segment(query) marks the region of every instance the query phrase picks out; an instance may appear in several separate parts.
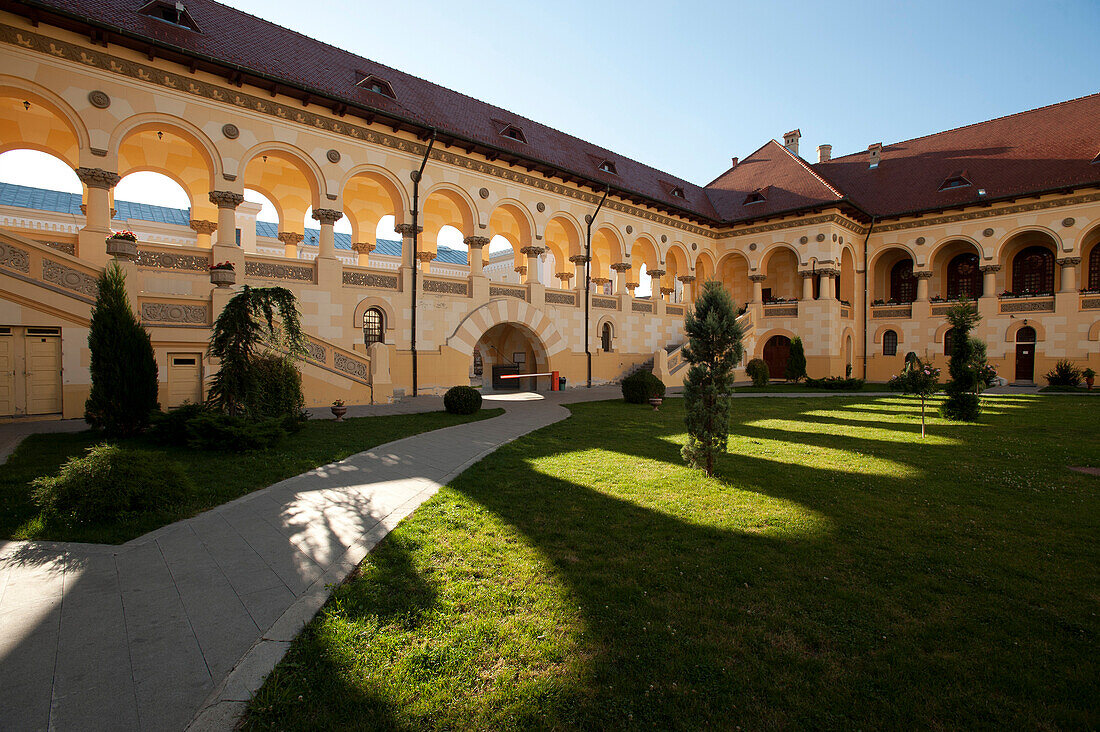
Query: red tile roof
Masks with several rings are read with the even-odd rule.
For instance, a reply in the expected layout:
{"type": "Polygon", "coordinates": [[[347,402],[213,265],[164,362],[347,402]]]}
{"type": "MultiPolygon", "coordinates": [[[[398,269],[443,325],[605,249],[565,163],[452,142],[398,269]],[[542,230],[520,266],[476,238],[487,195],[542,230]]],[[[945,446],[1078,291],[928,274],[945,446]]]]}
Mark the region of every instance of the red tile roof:
{"type": "Polygon", "coordinates": [[[321,42],[210,0],[186,0],[186,9],[201,31],[196,33],[139,13],[148,0],[22,0],[22,6],[54,11],[107,30],[300,88],[307,92],[387,113],[594,181],[715,222],[735,223],[820,206],[848,203],[870,215],[885,216],[958,206],[978,201],[977,189],[985,189],[987,200],[1084,185],[1100,185],[1100,163],[1090,163],[1100,151],[1100,94],[882,147],[880,166],[870,170],[867,151],[811,165],[773,140],[703,188],[547,126],[321,42]],[[391,85],[396,99],[356,86],[356,82],[371,74],[391,85]],[[965,167],[971,186],[939,190],[947,177],[965,167]],[[526,144],[499,134],[509,124],[521,128],[526,144]],[[747,194],[764,188],[765,202],[745,204],[747,194]],[[613,162],[616,175],[597,169],[604,159],[613,162]],[[677,186],[685,192],[682,199],[671,194],[677,186]]]}

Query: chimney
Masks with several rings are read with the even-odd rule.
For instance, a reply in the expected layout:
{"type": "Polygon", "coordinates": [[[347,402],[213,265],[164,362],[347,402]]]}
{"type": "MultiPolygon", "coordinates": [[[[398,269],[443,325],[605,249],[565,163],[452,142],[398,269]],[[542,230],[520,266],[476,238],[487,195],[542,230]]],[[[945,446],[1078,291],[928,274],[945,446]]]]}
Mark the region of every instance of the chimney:
{"type": "Polygon", "coordinates": [[[731,168],[736,166],[737,165],[739,161],[739,157],[735,156],[731,158],[731,168]]]}
{"type": "Polygon", "coordinates": [[[799,128],[789,132],[784,135],[784,146],[793,154],[798,156],[799,142],[801,135],[799,128]]]}
{"type": "Polygon", "coordinates": [[[818,146],[817,150],[818,154],[818,163],[831,161],[831,154],[832,146],[829,144],[823,144],[818,146]]]}
{"type": "Polygon", "coordinates": [[[869,157],[869,167],[873,169],[877,168],[880,162],[882,146],[881,142],[873,144],[868,147],[869,157]]]}

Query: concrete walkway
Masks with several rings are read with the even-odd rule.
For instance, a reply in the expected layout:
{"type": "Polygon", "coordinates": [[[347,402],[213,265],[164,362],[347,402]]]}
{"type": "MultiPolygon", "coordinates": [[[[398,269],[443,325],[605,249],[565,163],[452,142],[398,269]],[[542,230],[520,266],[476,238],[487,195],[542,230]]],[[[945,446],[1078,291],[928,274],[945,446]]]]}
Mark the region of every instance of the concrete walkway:
{"type": "MultiPolygon", "coordinates": [[[[33,542],[0,542],[0,730],[137,730],[231,729],[253,693],[329,595],[328,585],[341,582],[396,524],[468,466],[515,438],[569,416],[562,403],[619,397],[618,387],[539,395],[496,395],[486,399],[485,407],[503,406],[507,412],[500,417],[438,430],[389,443],[270,486],[195,517],[164,527],[121,546],[33,542]]],[[[420,398],[417,411],[439,409],[438,399],[420,398]]]]}

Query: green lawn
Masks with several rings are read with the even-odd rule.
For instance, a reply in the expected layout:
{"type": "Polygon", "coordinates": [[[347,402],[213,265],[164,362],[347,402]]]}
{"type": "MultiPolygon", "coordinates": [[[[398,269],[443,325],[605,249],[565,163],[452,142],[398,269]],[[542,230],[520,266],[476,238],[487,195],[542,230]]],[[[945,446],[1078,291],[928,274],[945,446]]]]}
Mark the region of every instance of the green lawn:
{"type": "Polygon", "coordinates": [[[262,729],[794,728],[1086,728],[1100,726],[1100,479],[1068,470],[1066,466],[1100,466],[1096,411],[1086,400],[1052,396],[988,397],[981,424],[950,424],[932,417],[927,440],[919,440],[918,403],[898,398],[857,397],[821,399],[740,399],[733,402],[736,426],[718,479],[709,480],[681,465],[683,403],[670,398],[659,412],[619,402],[575,404],[572,418],[511,443],[465,472],[390,534],[313,620],[251,702],[245,728],[262,729]]]}
{"type": "Polygon", "coordinates": [[[502,409],[483,410],[472,416],[456,416],[444,412],[349,419],[341,424],[331,420],[308,421],[302,430],[270,450],[245,453],[215,453],[159,446],[143,438],[121,441],[125,445],[159,452],[181,463],[197,489],[184,504],[171,511],[145,514],[129,521],[105,525],[70,525],[47,521],[31,500],[29,482],[38,476],[55,474],[62,463],[70,457],[82,455],[85,449],[102,439],[91,431],[71,434],[30,435],[0,469],[0,535],[5,538],[112,543],[121,543],[159,527],[196,514],[276,482],[380,444],[424,432],[502,414],[502,409]]]}
{"type": "Polygon", "coordinates": [[[803,383],[786,383],[779,380],[760,387],[749,384],[734,387],[734,392],[743,393],[783,393],[790,392],[815,393],[834,392],[838,393],[881,392],[891,391],[885,383],[865,383],[860,390],[833,390],[822,388],[813,388],[803,383]]]}

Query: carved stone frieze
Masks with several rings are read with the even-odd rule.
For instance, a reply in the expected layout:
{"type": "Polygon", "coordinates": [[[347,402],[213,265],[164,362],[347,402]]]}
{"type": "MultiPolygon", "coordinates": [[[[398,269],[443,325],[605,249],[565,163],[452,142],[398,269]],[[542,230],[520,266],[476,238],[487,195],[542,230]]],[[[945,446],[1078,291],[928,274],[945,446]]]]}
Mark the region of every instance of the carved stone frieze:
{"type": "Polygon", "coordinates": [[[595,297],[590,301],[593,307],[604,309],[617,309],[618,305],[618,301],[614,299],[595,297]]]}
{"type": "Polygon", "coordinates": [[[798,313],[797,305],[767,306],[764,307],[764,315],[768,317],[797,317],[798,313]]]}
{"type": "Polygon", "coordinates": [[[172,303],[143,302],[141,306],[141,317],[143,321],[179,324],[199,324],[204,325],[209,323],[208,309],[206,305],[200,304],[192,305],[172,303]]]}
{"type": "Polygon", "coordinates": [[[0,266],[25,273],[29,273],[29,252],[13,245],[0,242],[0,266]]]}
{"type": "Polygon", "coordinates": [[[368,380],[368,364],[348,357],[342,353],[338,352],[334,352],[333,367],[338,370],[363,380],[368,380]]]}
{"type": "Polygon", "coordinates": [[[275,279],[313,282],[314,277],[314,271],[312,267],[307,267],[266,262],[246,261],[245,268],[245,276],[266,279],[275,279]]]}
{"type": "Polygon", "coordinates": [[[1081,309],[1093,309],[1100,308],[1100,298],[1086,298],[1081,301],[1081,309]]]}
{"type": "Polygon", "coordinates": [[[572,293],[546,292],[545,295],[545,301],[552,304],[575,305],[575,298],[572,293]]]}
{"type": "Polygon", "coordinates": [[[885,308],[879,307],[878,308],[872,307],[872,318],[876,319],[887,318],[911,318],[911,307],[889,307],[885,308]]]}
{"type": "Polygon", "coordinates": [[[1047,300],[1033,300],[1016,302],[1004,301],[1000,302],[1000,312],[1004,313],[1023,312],[1054,312],[1054,299],[1047,300]]]}
{"type": "Polygon", "coordinates": [[[96,278],[90,275],[49,259],[42,259],[42,276],[43,280],[63,288],[91,297],[95,297],[97,293],[97,287],[96,278]]]}
{"type": "Polygon", "coordinates": [[[683,308],[680,306],[670,305],[666,305],[666,314],[671,315],[683,315],[683,308]]]}
{"type": "Polygon", "coordinates": [[[202,272],[208,272],[210,264],[210,258],[206,256],[182,254],[167,252],[139,249],[136,260],[136,264],[142,267],[202,272]]]}
{"type": "Polygon", "coordinates": [[[500,296],[511,297],[519,299],[526,300],[526,291],[524,288],[503,286],[490,284],[489,293],[490,296],[500,296]]]}
{"type": "Polygon", "coordinates": [[[636,301],[632,303],[632,310],[636,312],[653,313],[653,307],[652,303],[648,302],[640,302],[636,301]]]}
{"type": "Polygon", "coordinates": [[[327,349],[323,346],[311,340],[307,340],[305,344],[306,356],[312,360],[321,363],[325,363],[327,356],[327,349]]]}
{"type": "Polygon", "coordinates": [[[394,275],[389,275],[366,272],[343,270],[343,284],[347,285],[397,290],[398,286],[398,278],[394,275]]]}
{"type": "Polygon", "coordinates": [[[423,291],[426,293],[435,293],[466,296],[468,291],[466,282],[457,282],[428,279],[423,279],[423,291]]]}
{"type": "Polygon", "coordinates": [[[41,243],[53,249],[64,252],[70,255],[75,255],[75,244],[72,242],[42,241],[41,243]]]}

